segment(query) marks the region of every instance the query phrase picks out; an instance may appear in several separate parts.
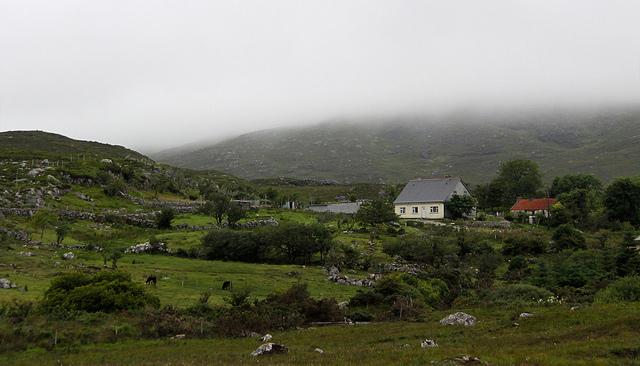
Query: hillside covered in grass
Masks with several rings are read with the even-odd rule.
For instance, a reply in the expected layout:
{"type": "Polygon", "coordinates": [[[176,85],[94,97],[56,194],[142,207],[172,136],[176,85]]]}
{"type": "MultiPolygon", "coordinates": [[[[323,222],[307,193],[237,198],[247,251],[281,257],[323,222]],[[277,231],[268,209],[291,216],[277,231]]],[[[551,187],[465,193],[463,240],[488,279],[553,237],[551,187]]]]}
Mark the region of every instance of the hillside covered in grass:
{"type": "Polygon", "coordinates": [[[94,157],[107,158],[123,158],[128,157],[136,159],[150,159],[142,154],[121,146],[88,141],[76,140],[57,134],[40,131],[8,131],[6,132],[0,132],[0,158],[10,158],[17,157],[25,159],[64,158],[74,158],[78,159],[94,157]]]}
{"type": "Polygon", "coordinates": [[[341,121],[300,128],[267,130],[243,135],[206,148],[178,153],[156,154],[156,158],[169,164],[196,169],[216,169],[249,179],[283,176],[321,180],[331,179],[341,182],[372,182],[403,183],[412,178],[448,175],[461,176],[468,182],[475,184],[488,181],[501,162],[517,158],[530,159],[539,164],[547,182],[555,176],[572,173],[590,173],[606,181],[616,177],[637,174],[640,155],[640,112],[636,108],[582,112],[550,111],[544,112],[458,113],[435,117],[419,117],[364,121],[341,121]]]}

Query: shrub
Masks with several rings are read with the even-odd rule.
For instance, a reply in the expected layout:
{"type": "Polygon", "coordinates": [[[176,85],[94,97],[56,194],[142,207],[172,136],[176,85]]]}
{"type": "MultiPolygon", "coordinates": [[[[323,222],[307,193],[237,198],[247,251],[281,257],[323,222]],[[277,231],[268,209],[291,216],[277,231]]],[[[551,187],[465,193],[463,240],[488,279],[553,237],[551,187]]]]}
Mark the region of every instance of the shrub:
{"type": "Polygon", "coordinates": [[[375,284],[374,291],[382,296],[385,302],[389,304],[394,302],[400,297],[423,301],[430,305],[435,306],[441,302],[448,292],[448,287],[442,280],[436,279],[424,280],[408,274],[391,274],[383,277],[375,284]]]}
{"type": "Polygon", "coordinates": [[[175,212],[173,209],[169,208],[164,208],[157,214],[156,219],[156,224],[158,229],[170,229],[171,227],[171,223],[175,216],[175,212]]]}
{"type": "Polygon", "coordinates": [[[604,289],[598,292],[595,297],[595,302],[600,303],[609,303],[632,302],[640,301],[640,276],[630,276],[621,278],[614,282],[604,289]]]}
{"type": "Polygon", "coordinates": [[[586,240],[582,232],[576,229],[572,225],[566,224],[559,226],[554,232],[552,237],[553,241],[552,245],[552,249],[557,252],[567,249],[582,249],[586,247],[586,240]]]}
{"type": "Polygon", "coordinates": [[[202,240],[203,254],[206,259],[213,260],[226,260],[250,262],[260,262],[264,260],[265,248],[262,246],[255,233],[246,231],[220,230],[215,230],[208,233],[202,240]]]}
{"type": "Polygon", "coordinates": [[[445,242],[445,240],[439,237],[413,236],[408,236],[397,240],[393,240],[383,243],[383,252],[391,256],[400,256],[407,261],[425,263],[434,266],[442,265],[445,261],[445,257],[453,255],[459,250],[455,246],[445,242]]]}
{"type": "Polygon", "coordinates": [[[518,281],[522,279],[529,274],[529,265],[526,258],[522,256],[517,256],[510,259],[507,271],[504,276],[505,279],[511,281],[518,281]]]}
{"type": "Polygon", "coordinates": [[[545,239],[542,235],[531,232],[514,232],[504,239],[504,245],[501,252],[505,255],[513,256],[518,255],[535,255],[545,253],[547,244],[545,239]]]}
{"type": "Polygon", "coordinates": [[[217,230],[209,233],[202,240],[203,253],[206,258],[213,260],[218,259],[251,262],[288,263],[305,264],[311,262],[313,256],[319,252],[321,261],[333,245],[331,231],[320,225],[308,225],[293,223],[285,223],[276,227],[269,227],[254,231],[217,230]]]}
{"type": "Polygon", "coordinates": [[[50,287],[46,290],[42,304],[44,309],[61,315],[70,312],[113,312],[123,310],[133,310],[142,308],[146,306],[159,306],[159,299],[154,296],[147,294],[141,286],[132,282],[129,274],[115,271],[113,272],[100,272],[94,275],[87,275],[80,273],[63,274],[53,279],[50,287]]]}
{"type": "Polygon", "coordinates": [[[559,262],[555,263],[554,268],[555,283],[560,286],[565,286],[577,288],[588,286],[594,289],[601,283],[606,281],[615,275],[613,267],[607,264],[606,252],[595,250],[585,250],[581,251],[577,251],[559,262]]]}
{"type": "Polygon", "coordinates": [[[110,179],[109,183],[105,186],[103,190],[106,195],[112,197],[126,192],[126,186],[122,180],[118,178],[112,178],[114,179],[110,179]]]}
{"type": "Polygon", "coordinates": [[[489,301],[493,303],[503,305],[517,303],[536,303],[540,300],[546,300],[553,296],[551,292],[545,289],[536,286],[525,284],[513,284],[496,288],[489,296],[489,301]]]}

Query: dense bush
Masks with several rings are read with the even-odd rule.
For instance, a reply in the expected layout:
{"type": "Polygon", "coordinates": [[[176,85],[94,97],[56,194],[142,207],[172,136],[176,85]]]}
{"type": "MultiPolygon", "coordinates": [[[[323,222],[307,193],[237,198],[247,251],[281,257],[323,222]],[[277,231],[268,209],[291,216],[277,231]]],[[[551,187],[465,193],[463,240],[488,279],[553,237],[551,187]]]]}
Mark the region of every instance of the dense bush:
{"type": "Polygon", "coordinates": [[[448,293],[447,285],[442,281],[438,279],[424,280],[408,274],[390,274],[381,278],[371,290],[359,290],[357,294],[349,301],[352,306],[361,306],[365,307],[378,305],[383,303],[388,304],[392,304],[400,298],[406,298],[412,301],[420,301],[433,306],[437,306],[448,293]]]}
{"type": "Polygon", "coordinates": [[[582,249],[586,247],[586,240],[584,234],[580,231],[576,229],[571,225],[567,224],[559,226],[554,232],[552,236],[552,249],[557,252],[567,249],[582,249]]]}
{"type": "Polygon", "coordinates": [[[329,250],[333,247],[331,231],[320,225],[308,225],[293,223],[285,223],[275,227],[268,227],[253,231],[218,230],[208,233],[202,240],[202,251],[205,258],[212,260],[219,259],[252,262],[283,263],[289,263],[306,264],[311,262],[314,255],[319,254],[321,262],[329,250]]]}
{"type": "Polygon", "coordinates": [[[106,195],[112,197],[126,192],[127,188],[124,182],[119,178],[111,178],[104,188],[103,190],[106,195]]]}
{"type": "Polygon", "coordinates": [[[518,255],[537,255],[546,252],[547,242],[543,235],[532,232],[516,232],[514,231],[507,236],[504,240],[504,245],[501,252],[505,255],[513,256],[518,255]]]}
{"type": "Polygon", "coordinates": [[[147,294],[141,286],[132,282],[129,274],[115,271],[111,272],[104,271],[93,275],[88,275],[80,273],[71,273],[58,276],[53,279],[50,287],[45,291],[42,307],[48,311],[60,314],[71,312],[103,312],[108,313],[123,310],[133,310],[142,308],[146,306],[159,306],[159,299],[154,296],[147,294]]]}
{"type": "Polygon", "coordinates": [[[264,332],[275,329],[287,329],[302,325],[306,323],[317,321],[341,321],[344,315],[334,299],[313,299],[308,292],[306,284],[296,284],[284,292],[270,295],[264,300],[252,302],[242,301],[231,308],[222,311],[215,321],[216,330],[220,335],[235,336],[246,335],[249,331],[264,332]]]}
{"type": "Polygon", "coordinates": [[[583,250],[572,253],[568,256],[555,262],[553,270],[554,279],[553,284],[560,287],[564,286],[576,288],[589,287],[594,291],[601,286],[602,283],[607,281],[615,276],[615,270],[611,253],[607,251],[591,250],[583,250]]]}
{"type": "Polygon", "coordinates": [[[175,212],[173,209],[169,208],[164,208],[157,214],[156,219],[156,224],[159,229],[170,229],[171,227],[171,223],[175,216],[175,212]]]}
{"type": "Polygon", "coordinates": [[[408,236],[395,240],[391,240],[383,243],[383,252],[391,256],[399,256],[408,261],[428,264],[432,266],[438,266],[444,264],[447,256],[455,255],[459,249],[452,244],[446,242],[443,238],[435,236],[430,237],[424,236],[408,236]]]}
{"type": "Polygon", "coordinates": [[[595,301],[599,303],[608,303],[631,302],[640,301],[640,276],[631,276],[627,277],[621,278],[614,282],[604,289],[598,292],[595,297],[595,301]]]}
{"type": "Polygon", "coordinates": [[[266,248],[258,237],[255,232],[245,231],[221,230],[215,230],[208,233],[202,240],[202,254],[206,259],[213,260],[225,260],[251,262],[261,262],[265,260],[265,256],[266,248]]]}
{"type": "Polygon", "coordinates": [[[535,303],[546,300],[553,296],[551,292],[545,289],[536,286],[525,284],[512,284],[499,287],[490,292],[488,300],[492,303],[501,305],[505,305],[521,303],[535,303]]]}

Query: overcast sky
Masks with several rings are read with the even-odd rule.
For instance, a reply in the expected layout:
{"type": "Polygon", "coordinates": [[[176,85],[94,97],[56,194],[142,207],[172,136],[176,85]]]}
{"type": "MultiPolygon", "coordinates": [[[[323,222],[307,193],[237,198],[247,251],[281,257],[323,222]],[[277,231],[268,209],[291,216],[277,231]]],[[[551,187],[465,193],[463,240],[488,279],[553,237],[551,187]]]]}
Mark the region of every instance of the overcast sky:
{"type": "Polygon", "coordinates": [[[75,138],[97,140],[147,150],[277,126],[311,123],[333,118],[443,110],[472,105],[518,105],[599,104],[640,101],[640,1],[538,0],[471,0],[467,1],[389,0],[325,0],[131,1],[0,0],[0,130],[39,129],[65,134],[75,138]]]}

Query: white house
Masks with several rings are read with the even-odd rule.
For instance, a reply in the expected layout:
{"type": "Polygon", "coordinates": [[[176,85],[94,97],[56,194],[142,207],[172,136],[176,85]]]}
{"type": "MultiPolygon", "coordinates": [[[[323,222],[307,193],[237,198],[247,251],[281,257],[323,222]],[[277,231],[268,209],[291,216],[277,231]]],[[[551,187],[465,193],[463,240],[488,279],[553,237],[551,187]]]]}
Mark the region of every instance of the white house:
{"type": "Polygon", "coordinates": [[[446,178],[418,179],[409,181],[394,202],[394,208],[395,212],[400,218],[407,219],[442,219],[450,216],[446,208],[446,202],[455,195],[470,195],[470,192],[460,178],[454,177],[448,177],[446,178]]]}

